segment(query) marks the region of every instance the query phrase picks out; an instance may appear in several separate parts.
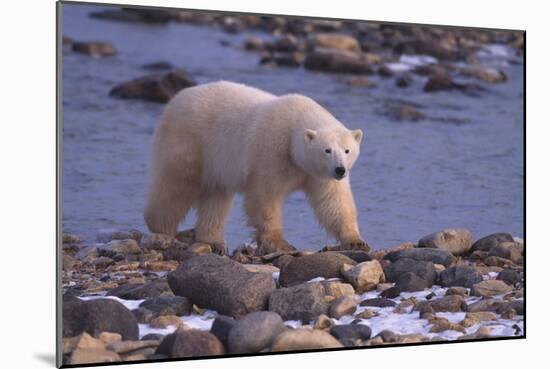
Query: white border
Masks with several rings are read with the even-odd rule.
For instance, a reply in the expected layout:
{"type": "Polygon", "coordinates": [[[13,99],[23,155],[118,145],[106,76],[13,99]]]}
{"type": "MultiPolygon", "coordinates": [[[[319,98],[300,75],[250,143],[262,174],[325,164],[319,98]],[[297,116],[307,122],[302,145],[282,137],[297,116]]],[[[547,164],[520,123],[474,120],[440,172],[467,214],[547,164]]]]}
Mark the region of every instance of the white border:
{"type": "MultiPolygon", "coordinates": [[[[3,367],[53,367],[55,335],[54,310],[55,286],[55,92],[55,2],[50,0],[13,1],[2,3],[2,89],[2,115],[0,141],[2,164],[1,215],[3,235],[1,273],[3,351],[0,358],[3,367]]],[[[278,0],[267,2],[240,0],[225,1],[217,0],[127,0],[131,4],[320,16],[329,17],[520,29],[527,29],[528,163],[527,203],[528,217],[528,314],[527,340],[472,343],[276,356],[149,364],[142,364],[141,368],[217,368],[222,366],[275,368],[301,366],[320,368],[350,366],[423,368],[427,367],[464,368],[469,366],[501,368],[516,367],[530,363],[542,365],[548,338],[548,303],[544,301],[547,293],[548,237],[544,232],[548,216],[548,142],[549,125],[546,110],[548,91],[548,26],[543,2],[475,1],[380,1],[372,2],[341,0],[331,2],[278,0]]]]}

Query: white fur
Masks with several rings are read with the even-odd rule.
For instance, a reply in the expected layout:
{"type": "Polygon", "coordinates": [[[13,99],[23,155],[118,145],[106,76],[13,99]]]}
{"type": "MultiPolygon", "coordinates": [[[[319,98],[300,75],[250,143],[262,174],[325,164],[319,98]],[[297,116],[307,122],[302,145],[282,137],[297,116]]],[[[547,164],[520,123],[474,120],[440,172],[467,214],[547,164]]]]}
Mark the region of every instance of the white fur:
{"type": "Polygon", "coordinates": [[[151,171],[152,178],[145,218],[151,232],[175,234],[178,225],[192,207],[198,208],[198,218],[195,231],[197,241],[224,246],[223,227],[234,193],[243,193],[249,225],[255,227],[258,243],[273,244],[276,249],[288,245],[283,237],[282,222],[282,206],[288,195],[295,190],[304,190],[321,224],[344,244],[362,242],[357,225],[355,207],[347,174],[358,156],[362,134],[360,130],[350,131],[323,108],[307,96],[292,94],[278,97],[258,89],[235,83],[222,81],[185,89],[174,97],[167,105],[161,123],[155,133],[151,171]],[[335,168],[339,166],[344,167],[346,173],[343,179],[336,181],[335,168]]]}

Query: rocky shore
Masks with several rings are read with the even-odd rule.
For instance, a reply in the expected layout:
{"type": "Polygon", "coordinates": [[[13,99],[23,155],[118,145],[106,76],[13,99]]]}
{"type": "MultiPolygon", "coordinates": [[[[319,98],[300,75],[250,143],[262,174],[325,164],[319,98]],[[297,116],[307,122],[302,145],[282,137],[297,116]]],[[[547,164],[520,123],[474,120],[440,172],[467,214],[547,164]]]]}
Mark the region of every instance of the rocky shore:
{"type": "MultiPolygon", "coordinates": [[[[207,12],[153,9],[112,8],[90,13],[90,17],[107,21],[165,25],[172,23],[181,23],[218,29],[232,36],[242,35],[240,44],[236,44],[235,38],[219,40],[221,45],[247,52],[265,68],[303,68],[312,72],[332,74],[341,78],[343,84],[351,88],[377,88],[392,84],[405,91],[420,86],[423,93],[436,93],[442,91],[456,91],[469,95],[478,96],[485,93],[491,84],[507,83],[506,65],[523,63],[524,36],[522,32],[445,27],[313,19],[277,16],[243,15],[225,15],[207,12]]],[[[167,101],[180,90],[196,84],[195,79],[185,71],[185,66],[174,66],[171,61],[153,60],[141,68],[151,71],[113,86],[109,93],[111,97],[138,99],[162,103],[167,101]]],[[[115,56],[117,51],[115,46],[106,41],[78,42],[64,35],[62,48],[67,52],[83,53],[97,58],[115,56]]],[[[428,118],[421,107],[408,104],[395,104],[384,109],[387,116],[398,121],[419,121],[428,118]]]]}
{"type": "Polygon", "coordinates": [[[63,351],[65,364],[194,357],[234,354],[455,340],[471,340],[495,337],[522,336],[524,331],[524,242],[506,233],[491,234],[474,242],[472,234],[467,229],[447,229],[423,237],[417,242],[380,250],[343,250],[339,247],[328,246],[319,251],[278,252],[262,255],[252,243],[237,248],[229,257],[214,254],[209,244],[195,242],[192,230],[181,232],[174,238],[159,234],[144,234],[138,230],[98,232],[97,243],[90,244],[71,234],[63,234],[63,351]]]}

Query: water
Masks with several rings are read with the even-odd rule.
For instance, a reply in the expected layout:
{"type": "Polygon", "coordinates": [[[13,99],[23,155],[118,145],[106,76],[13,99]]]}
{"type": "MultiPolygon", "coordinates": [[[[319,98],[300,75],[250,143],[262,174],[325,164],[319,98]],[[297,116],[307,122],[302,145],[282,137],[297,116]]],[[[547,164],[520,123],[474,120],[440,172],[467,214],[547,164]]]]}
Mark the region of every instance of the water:
{"type": "MultiPolygon", "coordinates": [[[[153,131],[159,120],[163,105],[135,100],[119,100],[108,97],[109,89],[117,83],[146,74],[139,66],[153,61],[166,60],[185,69],[200,83],[223,79],[249,84],[277,94],[296,92],[310,96],[326,107],[349,128],[361,128],[364,132],[361,155],[350,175],[358,212],[359,226],[364,237],[373,248],[385,248],[407,241],[416,241],[426,234],[449,227],[465,227],[470,229],[476,238],[495,232],[504,231],[523,238],[523,64],[503,64],[500,59],[492,60],[508,74],[508,82],[496,85],[482,84],[489,90],[477,96],[468,96],[456,91],[428,94],[421,91],[425,79],[417,76],[409,89],[397,89],[392,81],[372,76],[378,87],[372,89],[352,88],[345,85],[343,76],[309,72],[303,69],[272,69],[258,65],[258,56],[241,50],[242,41],[250,32],[234,35],[212,28],[173,23],[166,25],[110,22],[89,18],[87,13],[98,9],[91,6],[64,4],[63,9],[63,34],[80,41],[100,40],[113,42],[119,53],[113,58],[96,59],[73,53],[63,54],[63,94],[62,219],[64,231],[76,233],[93,243],[99,230],[107,228],[147,230],[142,217],[147,180],[147,168],[153,131]],[[428,118],[420,122],[396,122],[384,115],[385,105],[396,101],[403,101],[421,106],[428,118]],[[220,40],[230,41],[231,47],[221,47],[220,40]]],[[[284,220],[287,240],[300,248],[316,249],[333,242],[320,228],[302,193],[295,193],[285,203],[284,220]]],[[[252,230],[246,227],[241,198],[236,198],[226,228],[226,238],[231,249],[251,239],[252,230]]],[[[192,213],[180,227],[184,229],[193,226],[195,217],[192,213]]],[[[488,56],[507,52],[506,48],[493,46],[487,50],[498,51],[488,56]]]]}

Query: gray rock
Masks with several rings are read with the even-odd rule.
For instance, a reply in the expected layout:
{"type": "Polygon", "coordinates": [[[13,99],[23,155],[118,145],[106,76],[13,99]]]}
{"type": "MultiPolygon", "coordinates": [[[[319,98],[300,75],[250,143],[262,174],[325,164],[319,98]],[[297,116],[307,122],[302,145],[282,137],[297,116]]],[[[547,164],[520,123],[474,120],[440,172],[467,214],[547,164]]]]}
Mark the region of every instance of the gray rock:
{"type": "Polygon", "coordinates": [[[139,307],[143,307],[151,311],[155,316],[168,315],[174,315],[181,316],[190,315],[193,309],[192,304],[186,297],[178,296],[159,296],[152,298],[148,299],[140,304],[139,307]]]}
{"type": "Polygon", "coordinates": [[[470,312],[479,312],[488,311],[493,312],[497,311],[498,308],[506,303],[502,301],[498,300],[490,299],[483,299],[468,305],[467,307],[467,311],[470,312]]]}
{"type": "Polygon", "coordinates": [[[490,251],[493,247],[505,242],[514,242],[513,236],[508,233],[495,233],[482,238],[476,241],[472,246],[472,251],[490,251]]]}
{"type": "Polygon", "coordinates": [[[345,296],[342,296],[334,301],[329,308],[328,315],[335,319],[339,319],[344,316],[353,314],[356,310],[357,305],[357,301],[353,298],[345,296]]]}
{"type": "Polygon", "coordinates": [[[399,276],[395,286],[400,292],[410,292],[421,291],[427,288],[430,288],[434,284],[431,278],[430,279],[426,279],[419,276],[415,273],[411,272],[407,272],[399,276]]]}
{"type": "Polygon", "coordinates": [[[276,352],[293,350],[291,351],[316,349],[335,348],[342,347],[342,344],[333,336],[323,330],[318,329],[314,330],[303,328],[298,328],[300,329],[287,330],[278,336],[275,340],[270,351],[276,352]]]}
{"type": "Polygon", "coordinates": [[[317,282],[312,283],[306,283],[291,287],[274,290],[269,298],[269,310],[277,313],[285,320],[299,320],[306,324],[321,314],[327,314],[329,305],[325,298],[326,294],[325,286],[317,282]]]}
{"type": "Polygon", "coordinates": [[[446,269],[439,274],[439,283],[444,287],[462,287],[471,288],[474,284],[482,281],[483,279],[482,275],[473,267],[465,266],[455,266],[446,269]]]}
{"type": "Polygon", "coordinates": [[[269,311],[258,311],[249,314],[238,320],[230,332],[228,338],[228,344],[229,352],[234,353],[256,353],[270,347],[277,336],[287,329],[281,318],[277,313],[269,311]]]}
{"type": "Polygon", "coordinates": [[[393,307],[397,305],[394,301],[387,298],[381,297],[377,297],[379,298],[372,298],[364,300],[360,303],[361,306],[380,307],[382,308],[387,307],[393,307]]]}
{"type": "Polygon", "coordinates": [[[330,334],[337,338],[340,342],[346,346],[355,346],[361,343],[361,342],[369,339],[371,335],[371,329],[367,325],[359,324],[348,324],[344,325],[337,325],[333,326],[330,330],[330,334]]]}
{"type": "Polygon", "coordinates": [[[220,313],[238,318],[254,311],[266,309],[269,296],[276,286],[271,274],[250,272],[240,264],[228,258],[213,254],[206,254],[182,261],[176,270],[168,274],[168,283],[175,295],[188,297],[198,306],[215,310],[220,313]]]}
{"type": "Polygon", "coordinates": [[[212,325],[210,332],[216,336],[220,341],[224,347],[228,347],[228,341],[229,333],[236,323],[236,321],[234,318],[222,315],[218,315],[215,319],[212,325]]]}
{"type": "Polygon", "coordinates": [[[516,301],[507,302],[500,305],[496,307],[496,312],[500,314],[501,314],[510,309],[514,309],[518,315],[524,315],[524,309],[525,305],[524,300],[514,300],[516,301]]]}
{"type": "Polygon", "coordinates": [[[402,258],[384,267],[384,272],[387,281],[397,283],[404,274],[410,272],[415,274],[422,279],[426,281],[429,287],[435,283],[437,275],[433,262],[421,261],[412,259],[402,258]]]}
{"type": "Polygon", "coordinates": [[[117,333],[121,335],[123,340],[138,340],[139,336],[139,332],[137,320],[131,312],[123,305],[119,302],[112,299],[105,298],[82,301],[75,298],[65,298],[63,304],[63,336],[68,337],[75,336],[80,334],[86,332],[93,336],[97,335],[102,332],[106,332],[117,333]]]}
{"type": "Polygon", "coordinates": [[[521,275],[519,271],[511,269],[503,269],[498,275],[496,279],[501,280],[510,285],[514,285],[520,282],[521,280],[521,275]]]}
{"type": "Polygon", "coordinates": [[[411,249],[406,249],[394,251],[389,253],[385,255],[383,259],[388,260],[394,262],[400,259],[411,259],[419,261],[426,261],[431,262],[435,264],[439,264],[443,265],[447,267],[453,262],[453,255],[448,251],[440,249],[424,248],[415,248],[411,249]]]}
{"type": "Polygon", "coordinates": [[[323,252],[295,258],[281,268],[279,280],[281,286],[286,287],[296,285],[310,280],[317,277],[332,278],[341,277],[341,269],[344,264],[356,265],[355,261],[337,252],[323,252]]]}
{"type": "Polygon", "coordinates": [[[428,235],[419,240],[418,247],[427,248],[434,248],[446,250],[456,256],[464,255],[469,251],[472,246],[472,235],[470,231],[466,229],[445,229],[445,230],[428,235]]]}
{"type": "Polygon", "coordinates": [[[107,295],[119,297],[119,298],[129,300],[138,300],[158,297],[162,295],[172,295],[172,292],[166,280],[162,280],[158,280],[142,284],[141,283],[137,284],[130,283],[122,285],[108,291],[107,295]]]}

